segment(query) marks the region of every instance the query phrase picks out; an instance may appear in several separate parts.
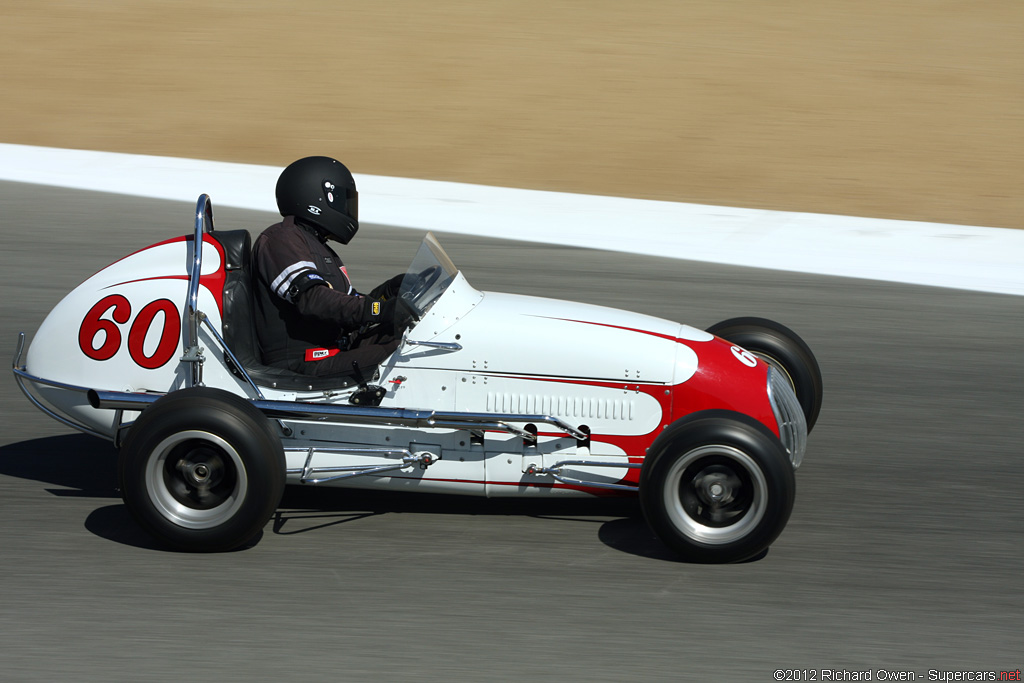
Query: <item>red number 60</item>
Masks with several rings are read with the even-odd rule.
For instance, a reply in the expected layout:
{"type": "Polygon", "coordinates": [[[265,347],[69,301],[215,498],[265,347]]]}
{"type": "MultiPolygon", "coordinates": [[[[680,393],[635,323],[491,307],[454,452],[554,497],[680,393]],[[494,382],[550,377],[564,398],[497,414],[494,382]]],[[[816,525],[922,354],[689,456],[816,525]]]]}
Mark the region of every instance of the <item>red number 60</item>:
{"type": "MultiPolygon", "coordinates": [[[[130,327],[128,338],[128,352],[133,361],[143,368],[154,369],[166,364],[174,355],[178,347],[181,330],[181,323],[177,307],[169,299],[159,299],[144,306],[130,327]],[[144,349],[145,340],[156,317],[163,312],[163,327],[157,347],[151,356],[147,356],[144,349]]],[[[115,294],[103,298],[92,307],[86,315],[79,330],[79,347],[88,358],[100,361],[110,360],[121,347],[122,336],[118,326],[127,323],[131,316],[131,305],[123,295],[115,294]],[[103,342],[98,348],[94,345],[96,334],[101,330],[104,334],[103,342]],[[112,320],[101,318],[110,310],[112,320]]]]}
{"type": "Polygon", "coordinates": [[[128,339],[128,347],[130,355],[134,362],[147,369],[155,369],[167,363],[174,355],[178,347],[181,329],[181,322],[177,308],[173,302],[167,299],[160,299],[147,304],[139,313],[131,327],[128,339]],[[143,347],[148,332],[157,314],[162,312],[164,316],[163,328],[158,345],[152,356],[146,356],[143,347]]]}
{"type": "Polygon", "coordinates": [[[102,299],[92,307],[86,315],[79,330],[79,344],[82,351],[89,358],[100,361],[108,360],[115,355],[121,344],[121,334],[115,322],[121,324],[127,323],[131,314],[130,302],[123,295],[113,294],[102,299]],[[93,346],[96,334],[100,331],[105,333],[104,340],[101,346],[97,348],[93,346]],[[111,308],[113,321],[100,318],[111,308]]]}

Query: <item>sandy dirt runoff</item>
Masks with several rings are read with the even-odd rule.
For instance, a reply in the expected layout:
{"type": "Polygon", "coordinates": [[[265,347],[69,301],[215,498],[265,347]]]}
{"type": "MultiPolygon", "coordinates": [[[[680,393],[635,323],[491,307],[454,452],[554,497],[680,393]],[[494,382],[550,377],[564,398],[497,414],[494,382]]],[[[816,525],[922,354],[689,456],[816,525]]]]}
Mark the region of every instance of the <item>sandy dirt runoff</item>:
{"type": "Polygon", "coordinates": [[[356,172],[690,202],[1024,228],[1024,3],[1019,0],[775,0],[619,0],[447,0],[420,3],[409,0],[212,3],[192,0],[0,1],[0,141],[6,142],[283,165],[307,153],[337,156],[356,172]]]}

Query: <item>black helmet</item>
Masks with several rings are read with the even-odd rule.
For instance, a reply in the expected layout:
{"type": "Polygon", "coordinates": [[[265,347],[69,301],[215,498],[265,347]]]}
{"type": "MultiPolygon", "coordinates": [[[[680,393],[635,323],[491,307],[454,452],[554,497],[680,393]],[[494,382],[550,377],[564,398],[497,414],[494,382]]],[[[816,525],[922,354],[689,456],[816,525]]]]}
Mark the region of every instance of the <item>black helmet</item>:
{"type": "Polygon", "coordinates": [[[282,216],[295,216],[296,220],[320,229],[327,236],[347,245],[358,230],[358,195],[353,177],[347,168],[340,162],[328,157],[316,156],[299,159],[286,167],[279,177],[276,188],[277,205],[282,216]]]}

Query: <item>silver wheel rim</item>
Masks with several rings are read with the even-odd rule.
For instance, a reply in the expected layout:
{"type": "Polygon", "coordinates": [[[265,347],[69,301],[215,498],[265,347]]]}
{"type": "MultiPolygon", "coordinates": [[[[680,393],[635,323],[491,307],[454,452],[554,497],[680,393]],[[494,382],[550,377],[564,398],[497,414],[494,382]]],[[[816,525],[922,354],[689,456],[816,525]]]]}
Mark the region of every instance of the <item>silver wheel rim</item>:
{"type": "Polygon", "coordinates": [[[244,465],[238,453],[227,441],[212,433],[196,430],[189,430],[176,433],[166,438],[157,445],[148,461],[145,472],[145,484],[150,499],[160,514],[176,525],[190,529],[208,529],[219,525],[232,518],[244,501],[247,488],[247,478],[244,465]]]}
{"type": "Polygon", "coordinates": [[[678,531],[691,540],[710,545],[722,545],[741,539],[753,531],[763,519],[767,506],[767,482],[761,469],[749,455],[734,447],[726,445],[706,445],[691,450],[675,461],[667,473],[663,490],[665,508],[672,523],[678,531]]]}

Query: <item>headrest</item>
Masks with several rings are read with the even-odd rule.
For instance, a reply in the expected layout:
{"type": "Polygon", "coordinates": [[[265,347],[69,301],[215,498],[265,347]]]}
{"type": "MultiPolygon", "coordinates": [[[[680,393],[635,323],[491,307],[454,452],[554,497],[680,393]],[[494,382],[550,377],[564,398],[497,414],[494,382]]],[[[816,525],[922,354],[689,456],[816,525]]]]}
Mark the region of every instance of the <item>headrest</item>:
{"type": "Polygon", "coordinates": [[[209,235],[220,243],[225,253],[225,266],[227,271],[238,270],[247,267],[250,258],[251,238],[248,230],[231,230],[227,231],[215,231],[209,235]]]}

